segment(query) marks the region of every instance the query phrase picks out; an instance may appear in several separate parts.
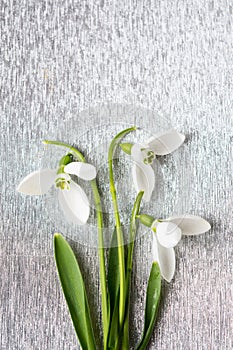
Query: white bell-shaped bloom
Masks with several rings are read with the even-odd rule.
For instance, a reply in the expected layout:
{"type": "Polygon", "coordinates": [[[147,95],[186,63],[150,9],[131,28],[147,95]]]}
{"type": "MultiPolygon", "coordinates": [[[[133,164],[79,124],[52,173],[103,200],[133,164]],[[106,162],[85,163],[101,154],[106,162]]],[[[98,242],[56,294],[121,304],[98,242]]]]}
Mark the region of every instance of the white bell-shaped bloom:
{"type": "Polygon", "coordinates": [[[183,215],[169,218],[161,222],[154,221],[151,227],[153,234],[152,250],[153,260],[157,261],[160,267],[161,274],[166,281],[169,282],[171,281],[174,275],[175,271],[175,253],[174,248],[178,243],[183,235],[196,235],[204,233],[210,230],[211,226],[207,221],[200,217],[192,215],[183,215]]]}
{"type": "Polygon", "coordinates": [[[58,189],[58,198],[60,206],[61,207],[68,222],[71,222],[79,225],[83,225],[87,222],[90,212],[90,206],[89,201],[83,189],[76,183],[72,180],[69,174],[74,174],[83,179],[88,181],[93,180],[96,176],[96,170],[94,166],[90,164],[81,162],[72,162],[64,167],[64,172],[57,174],[56,169],[44,169],[33,172],[24,178],[17,187],[17,191],[29,195],[42,195],[48,192],[54,184],[58,189]]]}
{"type": "Polygon", "coordinates": [[[131,155],[134,162],[132,170],[132,173],[134,185],[137,192],[144,191],[144,195],[143,199],[147,202],[150,200],[154,187],[155,181],[155,177],[154,172],[151,166],[156,155],[165,155],[170,153],[174,151],[181,146],[185,139],[185,136],[173,129],[168,131],[158,134],[151,138],[144,144],[133,144],[131,151],[131,155]]]}

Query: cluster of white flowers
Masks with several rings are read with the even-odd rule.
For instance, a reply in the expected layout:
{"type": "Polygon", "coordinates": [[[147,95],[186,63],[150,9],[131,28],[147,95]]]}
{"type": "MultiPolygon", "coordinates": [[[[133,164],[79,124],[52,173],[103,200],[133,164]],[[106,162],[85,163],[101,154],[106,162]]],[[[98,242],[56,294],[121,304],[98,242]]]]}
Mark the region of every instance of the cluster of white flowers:
{"type": "MultiPolygon", "coordinates": [[[[70,160],[57,169],[44,169],[33,172],[24,178],[17,187],[17,191],[30,195],[42,195],[48,192],[50,188],[54,185],[58,188],[58,199],[61,207],[68,221],[77,224],[82,225],[87,222],[90,212],[90,206],[89,201],[83,189],[75,182],[71,179],[70,174],[75,175],[84,180],[90,181],[96,178],[96,170],[93,165],[83,162],[74,161],[70,160]]],[[[175,268],[175,255],[174,248],[178,243],[183,235],[195,235],[203,233],[210,229],[209,223],[200,217],[191,215],[182,215],[162,220],[153,220],[150,226],[153,233],[153,241],[152,245],[153,259],[159,263],[161,274],[166,281],[170,282],[174,276],[175,268]]],[[[134,186],[137,192],[144,191],[143,199],[147,202],[150,201],[155,183],[155,175],[151,165],[157,155],[166,155],[174,151],[182,145],[186,137],[173,129],[150,138],[145,144],[130,144],[129,151],[133,160],[132,175],[134,186]]]]}

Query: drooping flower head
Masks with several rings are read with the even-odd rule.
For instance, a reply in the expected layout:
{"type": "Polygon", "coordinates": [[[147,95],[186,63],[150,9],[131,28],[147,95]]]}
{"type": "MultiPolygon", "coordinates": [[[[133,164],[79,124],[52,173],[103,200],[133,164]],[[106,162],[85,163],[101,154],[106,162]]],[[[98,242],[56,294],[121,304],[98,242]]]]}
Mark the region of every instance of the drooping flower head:
{"type": "Polygon", "coordinates": [[[73,161],[73,157],[72,154],[68,154],[63,157],[59,163],[58,169],[43,169],[32,172],[23,179],[17,187],[17,191],[27,195],[42,195],[48,192],[53,185],[58,189],[58,199],[60,207],[61,207],[68,222],[80,225],[84,225],[87,221],[90,213],[90,207],[89,200],[85,192],[75,181],[71,179],[71,174],[75,175],[84,180],[90,181],[96,177],[96,170],[93,165],[83,162],[73,161]]]}
{"type": "Polygon", "coordinates": [[[155,182],[155,176],[154,171],[151,165],[156,157],[156,155],[162,156],[171,153],[181,146],[185,139],[185,136],[173,129],[159,134],[152,137],[143,144],[121,144],[121,148],[127,153],[130,154],[133,160],[132,174],[134,186],[137,192],[144,191],[144,201],[149,202],[154,188],[155,182]]]}
{"type": "Polygon", "coordinates": [[[210,230],[211,226],[207,221],[200,217],[188,214],[180,216],[174,216],[164,220],[155,220],[151,215],[141,214],[139,217],[142,223],[147,226],[151,228],[153,235],[152,250],[153,260],[158,262],[163,277],[167,282],[171,281],[174,275],[176,262],[175,261],[175,252],[174,247],[178,244],[181,239],[183,235],[189,236],[194,235],[198,235],[206,232],[210,230]]]}

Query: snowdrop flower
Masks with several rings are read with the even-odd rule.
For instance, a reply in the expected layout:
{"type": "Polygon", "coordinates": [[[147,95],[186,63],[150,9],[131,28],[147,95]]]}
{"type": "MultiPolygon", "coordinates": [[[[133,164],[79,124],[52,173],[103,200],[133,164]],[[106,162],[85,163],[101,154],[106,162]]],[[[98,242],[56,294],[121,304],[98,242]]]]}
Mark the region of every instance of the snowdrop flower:
{"type": "Polygon", "coordinates": [[[45,169],[34,171],[24,178],[17,187],[17,191],[29,195],[42,195],[48,192],[54,184],[58,190],[58,200],[61,207],[67,220],[75,224],[82,225],[87,222],[90,212],[90,208],[89,201],[83,189],[71,179],[70,174],[74,174],[82,179],[89,181],[96,177],[96,170],[94,166],[90,164],[82,162],[70,162],[72,155],[65,155],[60,162],[58,171],[54,169],[45,169]]]}
{"type": "Polygon", "coordinates": [[[211,227],[207,221],[200,217],[192,215],[183,215],[185,216],[180,216],[168,218],[167,220],[162,222],[154,221],[151,227],[153,232],[153,240],[152,251],[154,260],[158,261],[161,271],[161,273],[164,279],[169,282],[171,281],[174,275],[175,271],[175,253],[174,248],[179,242],[183,234],[184,235],[198,235],[207,232],[211,227]]]}
{"type": "Polygon", "coordinates": [[[121,147],[126,153],[130,154],[134,162],[132,172],[134,186],[137,192],[144,191],[144,196],[143,198],[147,203],[150,199],[154,188],[155,180],[155,175],[151,165],[157,154],[158,155],[166,155],[174,151],[181,146],[184,141],[185,136],[173,129],[159,134],[158,134],[151,138],[144,144],[135,144],[133,145],[128,143],[122,144],[121,143],[121,147]]]}
{"type": "Polygon", "coordinates": [[[151,227],[153,233],[153,237],[152,250],[153,260],[158,262],[163,277],[167,282],[171,281],[174,275],[175,271],[175,253],[174,248],[179,242],[183,234],[184,235],[198,235],[207,232],[211,227],[207,221],[200,217],[192,215],[174,216],[162,221],[158,220],[155,220],[150,216],[143,214],[139,216],[141,222],[151,227]]]}

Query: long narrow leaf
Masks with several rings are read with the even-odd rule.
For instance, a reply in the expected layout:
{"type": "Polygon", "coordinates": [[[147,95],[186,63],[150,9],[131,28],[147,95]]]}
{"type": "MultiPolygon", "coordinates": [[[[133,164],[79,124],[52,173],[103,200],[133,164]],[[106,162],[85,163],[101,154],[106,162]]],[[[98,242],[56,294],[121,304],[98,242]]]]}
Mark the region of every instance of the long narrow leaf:
{"type": "Polygon", "coordinates": [[[67,303],[73,323],[78,339],[83,350],[96,350],[96,348],[88,303],[85,288],[80,269],[74,254],[70,246],[61,234],[54,234],[54,250],[56,263],[59,276],[62,287],[67,303]]]}
{"type": "Polygon", "coordinates": [[[116,227],[113,232],[113,233],[111,241],[111,246],[109,251],[108,268],[108,286],[110,302],[110,306],[111,310],[113,310],[117,296],[117,290],[119,287],[120,282],[119,273],[119,264],[118,253],[117,238],[116,227]]]}
{"type": "Polygon", "coordinates": [[[119,289],[118,287],[118,292],[116,298],[116,302],[114,306],[112,316],[111,318],[109,331],[108,338],[108,350],[111,349],[118,349],[120,338],[119,316],[119,289]]]}
{"type": "Polygon", "coordinates": [[[117,233],[115,228],[113,232],[111,243],[111,247],[109,251],[108,270],[108,284],[109,308],[110,306],[109,315],[109,322],[108,343],[108,349],[114,348],[118,340],[119,332],[119,290],[120,286],[119,267],[118,251],[117,242],[117,233]]]}
{"type": "Polygon", "coordinates": [[[151,337],[153,330],[157,314],[159,302],[160,301],[161,283],[161,276],[159,266],[157,262],[153,262],[148,283],[146,301],[144,328],[143,334],[140,342],[137,347],[137,350],[142,350],[146,349],[146,347],[151,337]]]}
{"type": "Polygon", "coordinates": [[[126,306],[124,323],[123,340],[122,345],[123,343],[123,347],[127,349],[129,346],[129,323],[130,301],[131,278],[131,277],[133,265],[133,258],[134,246],[136,235],[136,231],[137,227],[136,222],[136,217],[138,214],[140,209],[141,201],[144,193],[145,192],[141,191],[137,194],[137,196],[135,200],[132,212],[130,222],[130,237],[130,241],[128,244],[127,268],[126,273],[126,306]]]}

